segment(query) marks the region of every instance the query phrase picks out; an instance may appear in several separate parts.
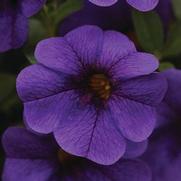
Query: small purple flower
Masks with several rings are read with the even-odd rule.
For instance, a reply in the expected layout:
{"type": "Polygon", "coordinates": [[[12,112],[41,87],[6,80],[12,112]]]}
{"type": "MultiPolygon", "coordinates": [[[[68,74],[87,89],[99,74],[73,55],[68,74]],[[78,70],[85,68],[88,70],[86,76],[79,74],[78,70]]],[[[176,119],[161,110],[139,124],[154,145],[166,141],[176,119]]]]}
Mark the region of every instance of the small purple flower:
{"type": "Polygon", "coordinates": [[[163,127],[156,130],[149,141],[149,145],[147,150],[143,156],[142,159],[147,163],[150,168],[152,172],[153,181],[171,181],[176,180],[180,181],[181,179],[181,174],[180,170],[181,166],[181,139],[180,141],[181,133],[181,126],[176,124],[167,124],[169,125],[163,127]]]}
{"type": "MultiPolygon", "coordinates": [[[[68,32],[80,26],[85,25],[96,25],[100,27],[105,30],[113,29],[120,32],[124,31],[128,29],[132,29],[131,12],[129,6],[126,2],[125,0],[119,0],[117,3],[110,7],[105,7],[97,6],[93,4],[86,0],[85,0],[84,5],[84,7],[79,11],[72,14],[66,18],[64,20],[61,24],[60,27],[60,35],[64,35],[68,32]]],[[[169,24],[173,16],[171,2],[170,0],[160,0],[155,10],[160,16],[161,19],[165,27],[165,30],[167,30],[169,24]]]]}
{"type": "Polygon", "coordinates": [[[36,135],[30,132],[23,128],[11,128],[7,129],[3,136],[2,140],[4,149],[6,154],[6,158],[2,177],[3,181],[58,181],[113,181],[111,180],[118,181],[122,180],[125,181],[151,181],[151,173],[149,169],[145,163],[139,160],[119,160],[116,164],[109,166],[101,166],[87,160],[79,157],[75,157],[64,152],[58,147],[54,141],[51,136],[44,136],[36,135]]]}
{"type": "Polygon", "coordinates": [[[149,165],[153,173],[153,181],[159,181],[161,180],[166,181],[181,180],[181,174],[180,170],[181,166],[181,112],[181,70],[170,69],[161,73],[167,78],[168,82],[168,90],[164,100],[162,104],[158,108],[158,118],[159,126],[151,137],[149,141],[149,145],[147,150],[143,156],[143,158],[149,165]]]}
{"type": "Polygon", "coordinates": [[[3,52],[12,49],[18,48],[22,46],[25,41],[27,37],[28,31],[28,18],[36,13],[40,10],[44,4],[46,0],[1,0],[0,5],[0,52],[3,52]]]}
{"type": "Polygon", "coordinates": [[[157,116],[158,121],[157,122],[158,126],[161,126],[172,122],[181,118],[181,113],[180,115],[181,109],[181,70],[179,70],[172,68],[173,69],[169,69],[161,73],[167,79],[168,85],[168,89],[164,99],[162,103],[158,106],[157,111],[158,112],[157,116]]]}
{"type": "Polygon", "coordinates": [[[86,0],[84,0],[84,6],[81,10],[76,12],[72,14],[66,18],[64,20],[61,24],[60,29],[60,34],[63,35],[73,29],[83,25],[96,25],[100,27],[105,30],[113,29],[122,32],[120,31],[130,26],[131,22],[131,14],[129,10],[129,6],[127,4],[124,0],[117,3],[110,7],[105,7],[97,6],[86,0]]]}
{"type": "Polygon", "coordinates": [[[19,75],[17,79],[17,90],[20,97],[24,103],[24,117],[27,126],[37,132],[47,134],[53,132],[58,143],[66,152],[88,158],[98,163],[107,165],[115,162],[125,154],[127,140],[134,142],[141,142],[147,139],[154,129],[156,117],[155,112],[155,106],[159,104],[164,96],[167,88],[166,80],[158,73],[154,72],[158,67],[158,61],[152,54],[137,52],[133,43],[123,34],[113,31],[103,31],[99,28],[95,26],[83,26],[70,32],[63,37],[52,38],[41,41],[36,47],[35,56],[38,62],[37,64],[25,68],[19,75]]]}
{"type": "MultiPolygon", "coordinates": [[[[137,9],[137,10],[144,11],[149,11],[155,8],[159,2],[159,0],[126,0],[128,4],[137,9]]],[[[91,2],[99,6],[110,6],[116,3],[119,0],[88,0],[91,2]]]]}

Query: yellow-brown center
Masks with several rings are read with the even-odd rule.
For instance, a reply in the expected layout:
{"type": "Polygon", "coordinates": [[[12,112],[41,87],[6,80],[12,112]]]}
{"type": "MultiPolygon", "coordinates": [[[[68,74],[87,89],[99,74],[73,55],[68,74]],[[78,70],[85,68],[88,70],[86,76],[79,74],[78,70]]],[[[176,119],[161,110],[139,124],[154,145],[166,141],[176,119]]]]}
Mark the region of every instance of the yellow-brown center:
{"type": "Polygon", "coordinates": [[[94,91],[95,95],[102,99],[107,100],[109,98],[111,91],[111,86],[109,81],[107,77],[103,74],[94,74],[90,79],[89,85],[92,91],[94,91]]]}

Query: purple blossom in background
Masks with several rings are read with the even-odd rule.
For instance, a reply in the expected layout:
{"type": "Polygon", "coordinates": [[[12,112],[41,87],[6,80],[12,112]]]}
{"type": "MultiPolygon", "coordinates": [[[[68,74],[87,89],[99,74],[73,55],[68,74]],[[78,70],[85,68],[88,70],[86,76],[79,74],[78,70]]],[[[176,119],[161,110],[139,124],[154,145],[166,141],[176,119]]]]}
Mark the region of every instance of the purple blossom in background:
{"type": "Polygon", "coordinates": [[[6,154],[6,159],[5,163],[2,177],[3,181],[46,181],[97,181],[121,181],[119,180],[128,181],[151,181],[151,173],[147,165],[143,162],[139,160],[120,160],[115,164],[111,166],[103,166],[97,165],[85,159],[78,157],[74,157],[64,152],[58,147],[54,141],[51,136],[44,136],[36,135],[30,132],[23,128],[12,127],[12,128],[7,129],[3,136],[2,140],[4,149],[6,154]]]}
{"type": "MultiPolygon", "coordinates": [[[[155,8],[159,2],[159,0],[125,0],[127,3],[138,10],[143,11],[149,11],[155,8]]],[[[116,3],[119,0],[88,0],[91,2],[99,6],[110,6],[116,3]]]]}
{"type": "Polygon", "coordinates": [[[151,137],[148,148],[146,152],[143,156],[143,160],[147,163],[152,171],[153,179],[153,181],[171,181],[176,180],[180,181],[181,179],[181,174],[180,170],[181,166],[181,139],[180,141],[181,134],[181,126],[170,124],[166,126],[158,129],[151,137]]]}
{"type": "Polygon", "coordinates": [[[26,125],[34,131],[47,134],[53,132],[56,139],[61,148],[72,154],[85,157],[98,163],[108,165],[114,163],[125,154],[128,141],[135,142],[141,142],[147,139],[154,129],[156,117],[154,107],[160,103],[166,91],[167,87],[166,81],[161,74],[153,72],[158,68],[158,61],[152,54],[137,52],[133,43],[123,34],[113,31],[103,31],[99,28],[95,26],[83,26],[70,32],[63,37],[52,38],[41,41],[36,47],[35,56],[38,62],[37,64],[25,68],[19,75],[17,79],[17,90],[20,97],[24,104],[24,116],[26,125]]]}
{"type": "Polygon", "coordinates": [[[37,13],[44,4],[46,0],[1,0],[0,5],[0,52],[4,52],[8,50],[18,48],[22,46],[26,39],[28,34],[28,18],[37,13]]]}
{"type": "MultiPolygon", "coordinates": [[[[119,31],[123,32],[126,30],[131,30],[132,25],[131,16],[131,10],[125,0],[119,0],[117,3],[110,7],[103,7],[97,6],[93,4],[86,0],[85,0],[84,5],[84,7],[79,11],[74,13],[69,16],[61,23],[60,28],[60,35],[64,35],[68,32],[80,26],[85,25],[96,25],[100,27],[105,30],[113,29],[119,31]]],[[[156,6],[155,10],[160,16],[164,25],[166,30],[173,16],[171,2],[170,0],[160,0],[157,7],[156,6]]]]}
{"type": "Polygon", "coordinates": [[[159,127],[168,123],[170,123],[181,118],[181,113],[180,115],[181,109],[181,71],[173,68],[171,69],[169,69],[161,73],[167,79],[168,83],[168,89],[165,97],[162,103],[158,106],[157,110],[158,114],[158,118],[157,125],[159,127]]]}
{"type": "Polygon", "coordinates": [[[146,152],[143,157],[143,158],[149,165],[153,173],[153,181],[159,181],[161,180],[166,181],[181,180],[181,174],[180,170],[181,166],[181,112],[181,71],[174,69],[170,69],[162,73],[167,78],[168,82],[168,90],[164,100],[162,104],[158,108],[158,116],[159,128],[156,129],[155,133],[151,137],[148,148],[146,152]]]}
{"type": "Polygon", "coordinates": [[[79,11],[72,14],[66,18],[64,20],[61,24],[60,29],[60,34],[63,35],[73,29],[83,25],[96,25],[100,27],[105,30],[112,29],[119,31],[120,31],[130,26],[131,17],[128,5],[127,4],[124,0],[122,2],[122,0],[110,7],[103,7],[97,6],[93,4],[86,0],[84,0],[84,7],[79,11]]]}

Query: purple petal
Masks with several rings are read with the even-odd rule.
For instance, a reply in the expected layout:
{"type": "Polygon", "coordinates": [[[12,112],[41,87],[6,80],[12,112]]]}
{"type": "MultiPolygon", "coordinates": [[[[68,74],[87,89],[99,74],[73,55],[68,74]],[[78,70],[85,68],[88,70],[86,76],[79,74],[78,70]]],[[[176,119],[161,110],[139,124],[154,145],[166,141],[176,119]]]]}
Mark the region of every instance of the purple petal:
{"type": "Polygon", "coordinates": [[[152,132],[154,128],[156,119],[155,108],[124,98],[118,98],[118,96],[115,100],[111,101],[109,106],[114,114],[114,118],[116,121],[115,123],[120,130],[123,135],[128,139],[135,142],[140,142],[147,139],[150,135],[152,132]]]}
{"type": "Polygon", "coordinates": [[[84,6],[81,10],[71,14],[71,15],[64,19],[61,24],[59,29],[60,35],[63,35],[73,29],[83,25],[96,25],[105,30],[115,30],[119,31],[125,28],[126,27],[130,26],[130,18],[131,20],[129,8],[125,0],[121,1],[120,1],[112,6],[106,8],[104,7],[96,6],[88,1],[89,0],[85,0],[84,5],[84,6]]]}
{"type": "Polygon", "coordinates": [[[172,0],[160,0],[156,8],[156,10],[160,16],[164,25],[166,31],[168,29],[169,25],[170,24],[173,17],[173,12],[172,7],[173,9],[172,4],[172,0]]]}
{"type": "Polygon", "coordinates": [[[143,103],[143,104],[155,106],[159,104],[163,99],[167,90],[167,83],[166,79],[162,76],[163,75],[158,73],[154,73],[152,74],[132,79],[122,82],[121,81],[121,86],[119,91],[118,89],[118,94],[122,97],[124,97],[128,99],[133,100],[137,102],[143,103]]]}
{"type": "Polygon", "coordinates": [[[110,6],[116,3],[118,0],[88,0],[91,2],[99,6],[106,6],[104,7],[109,6],[110,6]]]}
{"type": "Polygon", "coordinates": [[[109,177],[103,173],[101,172],[100,168],[94,167],[92,166],[91,168],[90,163],[87,163],[86,165],[86,169],[82,170],[83,171],[78,173],[80,174],[75,174],[73,175],[72,173],[72,178],[69,180],[67,181],[111,181],[109,177]]]}
{"type": "Polygon", "coordinates": [[[72,154],[85,157],[91,160],[101,164],[107,165],[115,163],[125,152],[125,141],[121,135],[116,129],[112,123],[111,113],[108,111],[98,113],[92,108],[83,107],[78,110],[74,109],[69,111],[69,115],[65,119],[59,126],[54,133],[57,141],[60,146],[66,151],[72,154]]]}
{"type": "Polygon", "coordinates": [[[18,76],[16,83],[17,91],[19,96],[23,102],[33,101],[55,95],[64,91],[68,89],[65,85],[65,79],[68,77],[64,74],[60,73],[58,73],[43,66],[38,64],[36,64],[28,67],[22,70],[18,76]]]}
{"type": "Polygon", "coordinates": [[[126,150],[124,156],[124,158],[135,158],[141,155],[145,152],[147,148],[148,143],[147,139],[146,141],[138,142],[137,143],[127,140],[126,146],[126,150]]]}
{"type": "Polygon", "coordinates": [[[142,158],[150,167],[152,171],[153,175],[153,180],[156,181],[161,181],[159,180],[168,181],[172,181],[174,177],[178,179],[179,181],[181,178],[181,174],[178,170],[181,166],[181,152],[180,135],[181,137],[180,131],[180,127],[177,125],[171,124],[167,126],[157,130],[150,139],[147,151],[145,153],[142,158]]]}
{"type": "Polygon", "coordinates": [[[21,9],[23,13],[26,17],[29,17],[35,14],[42,8],[46,1],[47,0],[20,0],[21,9]]]}
{"type": "Polygon", "coordinates": [[[38,62],[50,68],[58,71],[67,73],[72,74],[78,71],[79,66],[80,68],[80,63],[78,58],[76,54],[64,38],[48,38],[50,39],[43,40],[40,42],[38,44],[35,51],[35,56],[38,62]]]}
{"type": "Polygon", "coordinates": [[[170,107],[172,109],[175,111],[180,115],[181,107],[181,70],[173,69],[169,69],[169,70],[162,72],[163,76],[167,79],[168,83],[168,90],[166,96],[165,101],[170,107]]]}
{"type": "Polygon", "coordinates": [[[21,47],[24,43],[27,37],[28,29],[28,22],[26,17],[22,15],[18,12],[13,11],[8,10],[10,11],[0,11],[0,43],[0,52],[4,52],[9,50],[21,47]]]}
{"type": "Polygon", "coordinates": [[[24,103],[24,117],[26,125],[31,129],[40,133],[50,133],[56,128],[58,124],[65,120],[65,118],[64,114],[68,114],[71,108],[71,105],[75,102],[74,104],[78,104],[76,99],[77,97],[73,91],[66,91],[68,92],[61,93],[43,98],[32,101],[31,101],[24,103]]]}
{"type": "Polygon", "coordinates": [[[36,159],[40,159],[54,157],[56,153],[58,148],[56,144],[53,141],[52,137],[42,136],[34,134],[30,132],[23,128],[13,127],[11,127],[6,130],[3,136],[2,141],[4,149],[5,152],[7,157],[12,158],[16,158],[36,159]]]}
{"type": "Polygon", "coordinates": [[[103,173],[113,180],[118,181],[151,181],[151,171],[147,165],[143,161],[139,160],[120,160],[115,164],[106,168],[105,166],[102,170],[103,173]]]}
{"type": "Polygon", "coordinates": [[[95,63],[98,59],[99,58],[102,46],[103,38],[103,32],[99,27],[95,26],[87,25],[88,26],[83,26],[76,29],[68,33],[65,37],[67,41],[72,48],[76,53],[79,58],[79,61],[84,65],[95,63]]]}
{"type": "Polygon", "coordinates": [[[4,170],[2,178],[3,181],[40,181],[51,180],[52,175],[54,174],[57,168],[57,166],[53,161],[47,160],[42,160],[20,159],[6,159],[4,167],[4,170]]]}
{"type": "Polygon", "coordinates": [[[119,59],[119,61],[113,66],[111,71],[115,73],[114,74],[115,79],[122,79],[122,80],[131,78],[143,75],[145,75],[149,74],[153,72],[157,69],[159,65],[158,61],[156,57],[150,54],[146,53],[142,53],[136,52],[138,53],[134,53],[119,59]]]}
{"type": "Polygon", "coordinates": [[[121,60],[121,59],[130,54],[136,52],[136,49],[134,45],[124,34],[114,31],[105,31],[104,34],[103,46],[101,51],[101,55],[99,60],[98,63],[102,66],[111,67],[121,60]]]}
{"type": "Polygon", "coordinates": [[[177,120],[177,116],[175,112],[172,107],[170,107],[164,100],[162,103],[157,106],[157,121],[156,125],[157,123],[156,127],[161,127],[166,125],[170,123],[175,120],[177,120]]]}
{"type": "Polygon", "coordinates": [[[160,0],[127,0],[127,1],[130,5],[138,10],[145,12],[143,11],[149,11],[155,8],[157,5],[159,1],[160,0]]]}

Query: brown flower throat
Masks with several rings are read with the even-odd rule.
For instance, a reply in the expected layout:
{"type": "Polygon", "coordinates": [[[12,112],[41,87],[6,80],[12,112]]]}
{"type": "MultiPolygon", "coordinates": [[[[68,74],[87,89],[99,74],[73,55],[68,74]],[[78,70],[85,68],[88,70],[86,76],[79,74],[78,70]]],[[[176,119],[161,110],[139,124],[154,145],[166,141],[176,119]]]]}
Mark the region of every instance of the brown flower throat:
{"type": "Polygon", "coordinates": [[[109,98],[111,90],[111,86],[109,81],[107,77],[103,74],[94,74],[90,79],[90,83],[89,85],[91,89],[95,94],[97,96],[102,99],[107,100],[109,98]]]}

